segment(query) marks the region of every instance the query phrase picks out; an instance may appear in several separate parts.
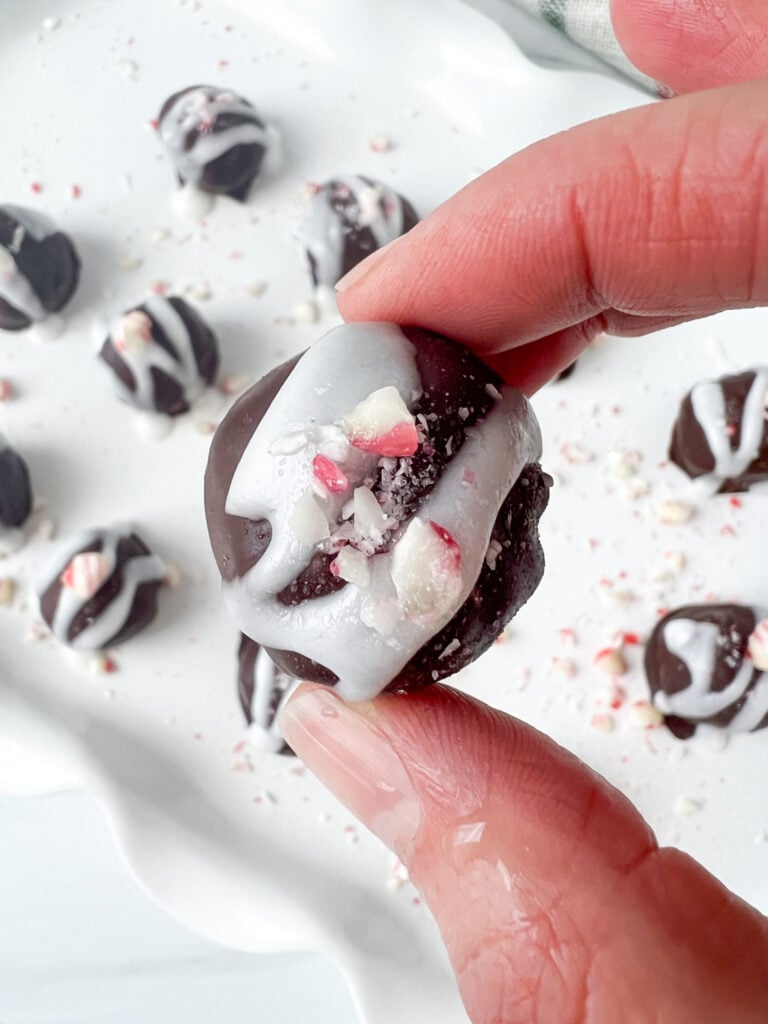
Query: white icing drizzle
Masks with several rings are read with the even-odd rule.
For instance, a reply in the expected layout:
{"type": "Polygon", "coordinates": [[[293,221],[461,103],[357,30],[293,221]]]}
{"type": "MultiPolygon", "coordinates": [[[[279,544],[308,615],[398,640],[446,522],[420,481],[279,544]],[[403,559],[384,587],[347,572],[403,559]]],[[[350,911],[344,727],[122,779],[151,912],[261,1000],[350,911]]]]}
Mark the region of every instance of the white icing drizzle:
{"type": "Polygon", "coordinates": [[[3,205],[0,210],[18,222],[9,246],[0,247],[0,297],[29,319],[35,322],[45,320],[48,314],[28,279],[18,268],[15,257],[19,251],[26,235],[30,235],[35,241],[40,242],[47,236],[56,232],[56,227],[50,219],[40,213],[12,205],[3,205]]]}
{"type": "Polygon", "coordinates": [[[259,144],[267,151],[270,141],[270,133],[251,119],[258,118],[257,112],[233,93],[208,87],[202,87],[181,94],[162,118],[159,128],[161,138],[172,157],[175,166],[184,181],[193,185],[199,185],[205,167],[210,163],[237,145],[248,144],[259,144]],[[184,145],[189,132],[206,124],[211,127],[219,115],[225,112],[239,114],[252,120],[220,131],[202,131],[190,149],[185,150],[184,145]]]}
{"type": "MultiPolygon", "coordinates": [[[[157,556],[151,554],[128,558],[122,567],[122,586],[119,592],[90,624],[71,641],[67,635],[71,624],[87,602],[70,589],[62,586],[53,620],[49,625],[52,633],[59,641],[79,650],[95,650],[105,648],[125,625],[130,615],[136,593],[141,584],[164,579],[165,565],[157,556]]],[[[119,540],[132,532],[130,526],[121,531],[116,529],[94,530],[77,536],[59,550],[43,571],[37,597],[41,598],[51,585],[60,578],[74,556],[97,541],[102,541],[102,552],[109,565],[109,579],[115,570],[119,540]]]]}
{"type": "MultiPolygon", "coordinates": [[[[663,714],[694,720],[706,720],[727,709],[746,695],[745,704],[724,729],[733,732],[752,731],[768,712],[768,675],[762,673],[752,689],[748,690],[755,668],[751,660],[745,657],[730,683],[723,690],[714,691],[710,689],[721,629],[716,623],[682,618],[667,621],[662,630],[664,644],[668,650],[685,664],[691,681],[686,688],[671,695],[659,690],[653,697],[654,706],[663,714]]],[[[765,613],[755,608],[756,622],[765,617],[765,613]]]]}
{"type": "MultiPolygon", "coordinates": [[[[275,441],[311,424],[334,423],[385,383],[395,386],[410,409],[421,388],[412,345],[394,324],[356,324],[337,327],[315,343],[297,364],[256,429],[234,474],[226,501],[226,513],[253,519],[269,519],[273,536],[265,554],[244,577],[224,584],[225,599],[240,629],[263,646],[293,650],[326,666],[339,677],[338,692],[347,699],[362,700],[376,696],[412,657],[452,617],[469,594],[483,566],[491,531],[500,506],[525,465],[539,457],[541,444],[537,422],[521,393],[508,388],[481,425],[469,429],[465,443],[417,512],[420,519],[435,522],[449,532],[461,550],[461,584],[452,603],[434,617],[400,618],[390,635],[366,623],[377,619],[371,609],[389,607],[396,598],[390,572],[393,552],[374,554],[369,560],[371,585],[364,589],[351,584],[334,593],[289,608],[274,599],[308,563],[316,548],[301,541],[289,528],[290,513],[312,483],[312,447],[287,455],[269,454],[275,441]],[[466,470],[482,465],[479,481],[466,470]]],[[[353,490],[366,475],[374,475],[379,457],[352,449],[344,468],[353,490]]],[[[349,495],[329,494],[322,504],[334,526],[349,495]]]]}
{"type": "Polygon", "coordinates": [[[254,688],[251,706],[252,722],[248,730],[250,743],[262,752],[278,753],[284,745],[284,739],[279,726],[279,715],[300,683],[297,679],[285,682],[289,677],[280,671],[264,649],[260,647],[255,660],[253,675],[254,688]],[[282,695],[275,710],[273,712],[273,696],[276,688],[282,689],[282,695]]]}
{"type": "Polygon", "coordinates": [[[307,250],[314,260],[318,286],[333,287],[343,274],[346,241],[349,230],[344,217],[331,206],[330,197],[341,186],[348,190],[355,203],[346,209],[354,216],[356,228],[370,228],[378,249],[399,237],[404,231],[403,200],[396,192],[379,182],[369,183],[359,176],[346,175],[336,177],[324,185],[311,199],[305,234],[307,250]]]}
{"type": "Polygon", "coordinates": [[[726,479],[736,478],[744,474],[759,452],[765,425],[766,408],[765,401],[768,390],[768,367],[755,367],[755,377],[744,403],[739,444],[737,449],[733,451],[727,429],[726,400],[721,381],[711,380],[701,381],[694,386],[691,392],[692,411],[702,429],[715,462],[714,471],[697,479],[697,483],[716,491],[726,479]]]}
{"type": "MultiPolygon", "coordinates": [[[[182,318],[167,298],[152,295],[142,303],[150,318],[157,323],[177,352],[177,358],[151,338],[143,345],[130,345],[118,349],[121,360],[131,369],[137,389],[132,392],[115,374],[114,381],[117,392],[124,401],[148,412],[156,412],[153,381],[151,371],[153,367],[161,370],[178,382],[188,402],[194,401],[205,389],[207,384],[199,372],[189,332],[182,318]]],[[[116,324],[111,334],[112,344],[120,337],[122,317],[116,324]]]]}

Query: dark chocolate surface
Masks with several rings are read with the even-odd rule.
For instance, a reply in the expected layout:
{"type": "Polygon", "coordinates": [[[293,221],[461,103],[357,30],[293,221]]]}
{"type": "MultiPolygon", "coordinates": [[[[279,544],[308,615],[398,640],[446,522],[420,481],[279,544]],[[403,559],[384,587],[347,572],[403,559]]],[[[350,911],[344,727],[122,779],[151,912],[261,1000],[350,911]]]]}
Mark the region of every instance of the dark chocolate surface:
{"type": "Polygon", "coordinates": [[[19,528],[25,523],[31,513],[33,500],[28,468],[22,457],[5,443],[0,436],[0,528],[19,528]]]}

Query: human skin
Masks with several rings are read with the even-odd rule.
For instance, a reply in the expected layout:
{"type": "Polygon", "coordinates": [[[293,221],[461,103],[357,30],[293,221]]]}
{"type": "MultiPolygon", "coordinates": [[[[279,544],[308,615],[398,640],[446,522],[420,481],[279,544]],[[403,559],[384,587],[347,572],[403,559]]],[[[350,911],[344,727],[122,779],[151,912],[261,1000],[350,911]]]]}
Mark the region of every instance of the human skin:
{"type": "MultiPolygon", "coordinates": [[[[473,1024],[764,1024],[768,1019],[768,920],[736,897],[694,861],[675,849],[663,849],[629,801],[577,759],[525,724],[443,686],[355,705],[344,704],[327,688],[304,685],[286,708],[281,723],[288,742],[326,785],[402,859],[437,919],[473,1024]]],[[[768,80],[731,84],[768,71],[768,14],[756,0],[722,5],[710,0],[612,0],[619,38],[639,67],[678,91],[708,90],[586,124],[525,149],[472,183],[404,237],[367,260],[341,283],[340,307],[345,318],[413,323],[458,337],[486,359],[529,394],[570,363],[598,331],[634,336],[725,309],[768,304],[768,80]]]]}

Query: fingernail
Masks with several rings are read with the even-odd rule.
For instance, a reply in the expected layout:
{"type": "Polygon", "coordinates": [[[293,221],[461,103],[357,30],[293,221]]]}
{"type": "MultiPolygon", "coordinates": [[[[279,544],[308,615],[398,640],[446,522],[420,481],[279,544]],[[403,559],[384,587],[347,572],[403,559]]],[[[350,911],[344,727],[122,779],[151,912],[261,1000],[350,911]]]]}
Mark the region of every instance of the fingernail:
{"type": "Polygon", "coordinates": [[[280,724],[285,739],[307,766],[355,816],[401,857],[406,855],[420,824],[420,806],[408,773],[393,746],[371,719],[374,714],[371,703],[352,705],[343,702],[329,687],[302,687],[288,703],[281,715],[280,724]]]}
{"type": "Polygon", "coordinates": [[[354,267],[335,284],[336,293],[344,292],[370,275],[379,265],[383,258],[399,239],[395,239],[374,252],[354,267]]]}

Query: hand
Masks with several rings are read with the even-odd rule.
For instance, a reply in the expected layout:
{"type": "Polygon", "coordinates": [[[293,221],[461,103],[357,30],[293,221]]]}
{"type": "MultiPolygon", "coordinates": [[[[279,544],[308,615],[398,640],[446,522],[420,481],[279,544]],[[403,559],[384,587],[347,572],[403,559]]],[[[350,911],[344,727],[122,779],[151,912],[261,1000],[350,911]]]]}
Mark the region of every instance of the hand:
{"type": "Polygon", "coordinates": [[[345,705],[328,687],[303,685],[284,710],[281,724],[289,744],[327,787],[401,858],[437,920],[473,1024],[764,1024],[768,1017],[768,920],[739,900],[689,857],[676,849],[658,849],[653,834],[626,798],[578,760],[532,728],[438,684],[408,695],[385,695],[367,704],[345,705]]]}
{"type": "MultiPolygon", "coordinates": [[[[281,719],[288,742],[327,786],[402,859],[434,913],[450,954],[467,1009],[475,1024],[763,1024],[768,1018],[768,923],[682,852],[658,848],[653,834],[626,799],[572,756],[531,728],[443,686],[360,705],[344,705],[328,688],[302,686],[281,719]]],[[[534,145],[472,183],[403,238],[370,258],[345,279],[338,303],[346,319],[386,319],[429,327],[462,340],[530,394],[572,361],[597,332],[637,335],[728,308],[768,303],[768,81],[721,88],[596,121],[534,145]]],[[[761,0],[612,0],[612,15],[622,45],[638,67],[680,93],[768,75],[768,12],[761,0]]]]}
{"type": "Polygon", "coordinates": [[[471,183],[403,237],[362,262],[341,283],[339,306],[346,320],[373,319],[418,324],[447,334],[475,349],[507,379],[531,393],[569,364],[600,330],[616,335],[637,335],[730,308],[763,305],[768,296],[768,79],[694,94],[600,119],[530,146],[471,183]]]}

